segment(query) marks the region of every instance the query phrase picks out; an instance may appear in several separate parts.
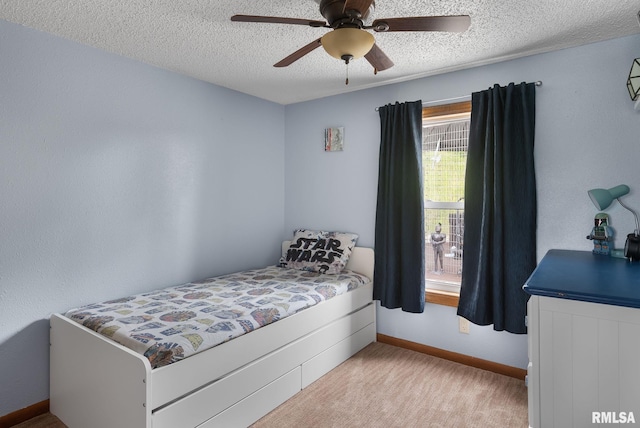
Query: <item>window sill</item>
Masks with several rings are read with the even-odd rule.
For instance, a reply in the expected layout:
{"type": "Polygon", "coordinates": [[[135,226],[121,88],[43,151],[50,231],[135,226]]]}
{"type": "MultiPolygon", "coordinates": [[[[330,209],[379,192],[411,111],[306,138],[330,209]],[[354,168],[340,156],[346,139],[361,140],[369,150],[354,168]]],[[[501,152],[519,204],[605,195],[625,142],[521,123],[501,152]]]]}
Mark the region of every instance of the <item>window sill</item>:
{"type": "Polygon", "coordinates": [[[425,300],[428,303],[443,305],[445,306],[458,307],[459,295],[460,294],[456,293],[439,290],[430,289],[426,291],[425,300]]]}

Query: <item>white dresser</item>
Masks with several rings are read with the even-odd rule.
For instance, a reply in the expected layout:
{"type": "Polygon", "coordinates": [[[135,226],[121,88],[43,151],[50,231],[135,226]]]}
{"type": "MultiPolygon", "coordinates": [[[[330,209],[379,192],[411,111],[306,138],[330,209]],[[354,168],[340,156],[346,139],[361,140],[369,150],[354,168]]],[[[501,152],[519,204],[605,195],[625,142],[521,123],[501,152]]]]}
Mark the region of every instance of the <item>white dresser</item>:
{"type": "Polygon", "coordinates": [[[640,308],[640,264],[581,251],[551,250],[544,257],[523,288],[531,295],[528,305],[529,364],[528,371],[529,403],[529,425],[534,428],[553,428],[613,426],[640,426],[640,308]]]}

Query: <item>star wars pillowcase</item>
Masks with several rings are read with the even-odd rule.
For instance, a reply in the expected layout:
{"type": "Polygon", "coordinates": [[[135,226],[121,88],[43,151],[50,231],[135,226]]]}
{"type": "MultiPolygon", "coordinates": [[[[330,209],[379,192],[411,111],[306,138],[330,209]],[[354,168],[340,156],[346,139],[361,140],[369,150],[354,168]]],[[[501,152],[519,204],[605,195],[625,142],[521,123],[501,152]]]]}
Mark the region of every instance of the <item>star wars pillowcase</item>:
{"type": "Polygon", "coordinates": [[[289,246],[282,255],[279,266],[289,268],[329,274],[336,274],[343,271],[359,236],[353,233],[318,231],[302,229],[294,230],[294,235],[289,246]]]}

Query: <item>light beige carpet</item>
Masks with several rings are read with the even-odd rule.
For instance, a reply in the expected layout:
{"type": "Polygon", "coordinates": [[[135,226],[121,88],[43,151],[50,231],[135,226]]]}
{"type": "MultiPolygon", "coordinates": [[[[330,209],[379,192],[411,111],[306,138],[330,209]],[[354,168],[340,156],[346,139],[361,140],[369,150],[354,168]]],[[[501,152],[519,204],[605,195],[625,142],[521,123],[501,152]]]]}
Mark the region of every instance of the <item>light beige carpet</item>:
{"type": "MultiPolygon", "coordinates": [[[[255,423],[252,428],[279,427],[327,427],[345,428],[360,427],[483,428],[527,428],[527,391],[523,381],[382,343],[373,343],[255,423]]],[[[47,414],[18,425],[19,428],[66,428],[54,415],[47,414]]]]}
{"type": "Polygon", "coordinates": [[[60,420],[50,413],[46,413],[14,426],[13,428],[67,428],[60,420]]]}
{"type": "Polygon", "coordinates": [[[382,343],[373,343],[254,424],[253,428],[276,427],[452,427],[510,428],[527,427],[527,391],[523,381],[382,343]]]}

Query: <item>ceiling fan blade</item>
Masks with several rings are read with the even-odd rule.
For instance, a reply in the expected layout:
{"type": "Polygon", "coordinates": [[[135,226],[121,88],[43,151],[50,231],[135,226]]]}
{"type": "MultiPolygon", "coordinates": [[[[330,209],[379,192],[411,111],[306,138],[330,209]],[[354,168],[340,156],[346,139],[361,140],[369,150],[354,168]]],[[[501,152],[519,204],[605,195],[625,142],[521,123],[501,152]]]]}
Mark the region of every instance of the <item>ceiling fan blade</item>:
{"type": "Polygon", "coordinates": [[[373,2],[373,0],[346,0],[343,8],[343,12],[350,10],[356,10],[364,16],[368,10],[373,2]]]}
{"type": "Polygon", "coordinates": [[[469,15],[461,15],[457,16],[435,16],[413,17],[406,17],[383,19],[377,19],[372,23],[372,27],[376,32],[395,31],[434,31],[457,32],[462,32],[468,29],[471,21],[469,15]]]}
{"type": "Polygon", "coordinates": [[[312,51],[321,45],[321,39],[319,38],[301,48],[288,56],[274,65],[274,67],[285,67],[291,64],[312,51]]]}
{"type": "Polygon", "coordinates": [[[327,25],[325,21],[310,20],[304,19],[281,17],[262,16],[244,15],[235,15],[231,17],[231,21],[242,22],[274,23],[285,24],[304,25],[314,27],[326,27],[327,25]]]}
{"type": "Polygon", "coordinates": [[[394,64],[380,48],[375,43],[371,50],[365,55],[365,59],[373,66],[376,71],[382,71],[392,67],[394,64]]]}

